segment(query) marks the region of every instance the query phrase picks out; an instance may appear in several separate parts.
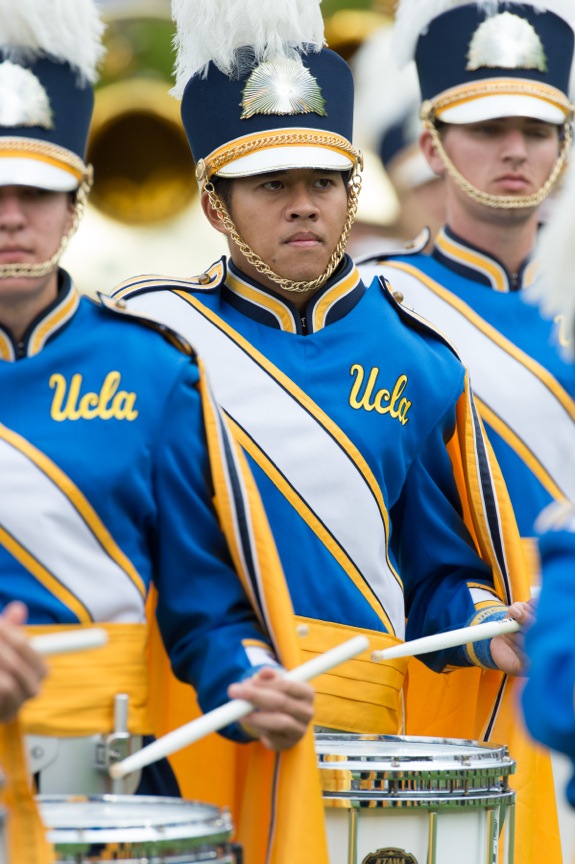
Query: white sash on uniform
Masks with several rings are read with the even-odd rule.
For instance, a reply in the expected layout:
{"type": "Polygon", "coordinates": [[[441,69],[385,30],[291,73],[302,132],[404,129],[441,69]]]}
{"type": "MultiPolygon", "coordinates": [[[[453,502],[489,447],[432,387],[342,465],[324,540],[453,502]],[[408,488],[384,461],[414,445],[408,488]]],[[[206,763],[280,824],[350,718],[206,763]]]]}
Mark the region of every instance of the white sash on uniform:
{"type": "MultiPolygon", "coordinates": [[[[460,299],[412,265],[391,261],[385,264],[393,290],[402,292],[405,304],[436,326],[454,346],[462,361],[470,371],[474,396],[496,417],[496,431],[520,456],[545,487],[553,494],[575,500],[575,462],[572,457],[574,436],[575,402],[546,369],[518,348],[460,299]],[[513,393],[520,393],[522,398],[514,400],[513,393]]],[[[490,423],[482,408],[483,419],[490,423]]]]}
{"type": "Polygon", "coordinates": [[[187,339],[203,359],[217,399],[231,419],[249,436],[329,533],[333,541],[341,547],[367,583],[380,604],[379,612],[398,638],[404,638],[404,606],[403,589],[398,576],[394,573],[387,556],[387,511],[379,487],[361,456],[343,433],[304,392],[214,313],[202,306],[197,297],[190,295],[184,297],[167,290],[124,296],[131,312],[155,319],[170,327],[187,339]],[[333,494],[333,486],[325,481],[327,476],[337,476],[345,504],[333,494]]]}
{"type": "Polygon", "coordinates": [[[140,623],[145,621],[145,587],[132,565],[117,546],[87,500],[69,478],[54,463],[22,437],[0,425],[0,541],[56,598],[69,607],[81,624],[92,621],[126,623],[140,623]]]}

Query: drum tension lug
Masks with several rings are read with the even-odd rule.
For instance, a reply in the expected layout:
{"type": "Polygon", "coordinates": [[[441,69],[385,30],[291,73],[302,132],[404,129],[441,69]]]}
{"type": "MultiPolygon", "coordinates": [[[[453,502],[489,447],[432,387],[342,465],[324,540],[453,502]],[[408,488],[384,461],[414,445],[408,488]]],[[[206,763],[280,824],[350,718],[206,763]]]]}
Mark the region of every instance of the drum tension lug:
{"type": "MultiPolygon", "coordinates": [[[[124,760],[132,753],[132,737],[128,729],[128,708],[129,696],[125,694],[117,694],[114,698],[114,731],[109,735],[105,736],[100,744],[96,748],[96,767],[104,773],[108,774],[110,764],[124,760]]],[[[124,791],[123,780],[112,780],[112,792],[120,794],[124,791]]]]}

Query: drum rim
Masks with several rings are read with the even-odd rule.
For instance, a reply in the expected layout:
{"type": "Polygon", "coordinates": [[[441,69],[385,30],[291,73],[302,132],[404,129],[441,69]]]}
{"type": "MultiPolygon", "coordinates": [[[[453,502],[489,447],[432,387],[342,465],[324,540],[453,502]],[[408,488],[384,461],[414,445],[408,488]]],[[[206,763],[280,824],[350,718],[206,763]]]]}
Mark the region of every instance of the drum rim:
{"type": "Polygon", "coordinates": [[[508,745],[491,742],[486,742],[465,738],[452,738],[437,736],[416,736],[343,732],[315,732],[315,741],[321,743],[331,740],[350,741],[378,741],[392,743],[396,742],[408,744],[442,745],[457,746],[489,751],[503,751],[508,752],[508,745]]]}
{"type": "Polygon", "coordinates": [[[341,802],[339,806],[376,807],[416,807],[434,809],[439,805],[452,807],[488,806],[487,801],[499,802],[509,797],[509,776],[515,772],[516,764],[509,755],[507,746],[461,739],[343,733],[320,733],[316,742],[320,780],[324,801],[341,802]],[[376,748],[365,746],[381,741],[387,745],[385,752],[378,752],[376,748]]]}
{"type": "Polygon", "coordinates": [[[442,772],[439,766],[443,756],[445,766],[457,765],[457,771],[474,770],[480,765],[482,770],[486,770],[486,763],[490,762],[499,769],[504,768],[503,773],[508,774],[515,772],[515,763],[509,754],[508,746],[486,742],[480,742],[469,739],[461,739],[415,736],[401,736],[343,733],[338,734],[324,733],[315,733],[316,752],[321,768],[326,765],[343,767],[349,765],[371,764],[378,762],[386,766],[386,770],[405,770],[405,764],[427,764],[425,773],[442,772]],[[365,753],[357,752],[357,746],[364,742],[369,743],[378,742],[397,745],[397,751],[388,750],[384,753],[365,753]],[[413,753],[406,752],[408,747],[421,744],[427,747],[443,747],[444,749],[434,754],[431,749],[413,753]],[[353,752],[341,752],[346,743],[354,746],[353,752]],[[402,764],[392,765],[392,761],[404,760],[402,764]],[[332,761],[324,758],[328,756],[338,757],[332,761]],[[457,748],[466,751],[458,754],[457,748]],[[328,746],[331,743],[335,746],[332,750],[328,746]],[[407,749],[401,752],[403,744],[407,749]],[[340,745],[338,750],[335,745],[340,745]]]}
{"type": "Polygon", "coordinates": [[[179,841],[185,842],[190,846],[210,846],[229,842],[234,832],[234,826],[228,809],[204,802],[172,797],[106,794],[78,796],[74,795],[50,794],[36,796],[42,818],[50,841],[58,848],[76,844],[84,845],[114,843],[120,841],[125,845],[150,845],[151,851],[161,851],[162,846],[179,841]],[[98,804],[108,809],[113,806],[119,811],[115,815],[101,813],[100,818],[104,824],[97,824],[97,805],[94,811],[93,824],[85,818],[83,824],[76,824],[83,804],[86,809],[98,804]],[[51,804],[62,808],[62,813],[76,814],[67,825],[65,818],[54,825],[50,817],[51,804]],[[182,818],[199,810],[206,815],[202,820],[186,820],[182,818]],[[123,804],[131,807],[129,824],[124,823],[121,808],[123,804]]]}

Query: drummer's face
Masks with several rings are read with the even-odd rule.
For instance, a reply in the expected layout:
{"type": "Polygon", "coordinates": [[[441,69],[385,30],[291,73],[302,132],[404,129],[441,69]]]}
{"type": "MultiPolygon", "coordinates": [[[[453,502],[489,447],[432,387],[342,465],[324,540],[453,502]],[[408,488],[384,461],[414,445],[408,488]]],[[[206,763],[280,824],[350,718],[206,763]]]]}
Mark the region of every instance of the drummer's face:
{"type": "MultiPolygon", "coordinates": [[[[228,209],[240,236],[255,253],[278,275],[291,281],[308,282],[322,276],[339,241],[346,221],[348,198],[344,177],[341,172],[302,168],[231,180],[228,209]]],[[[230,241],[230,253],[233,261],[243,272],[274,292],[279,290],[276,283],[259,273],[246,259],[236,244],[230,241]]]]}
{"type": "Polygon", "coordinates": [[[24,265],[42,264],[50,260],[59,248],[63,237],[71,227],[74,213],[74,205],[69,194],[64,192],[55,192],[28,186],[15,185],[11,186],[0,186],[0,320],[18,336],[18,331],[55,299],[57,294],[57,279],[56,266],[48,275],[40,277],[3,276],[2,271],[8,272],[9,265],[17,264],[24,265]]]}

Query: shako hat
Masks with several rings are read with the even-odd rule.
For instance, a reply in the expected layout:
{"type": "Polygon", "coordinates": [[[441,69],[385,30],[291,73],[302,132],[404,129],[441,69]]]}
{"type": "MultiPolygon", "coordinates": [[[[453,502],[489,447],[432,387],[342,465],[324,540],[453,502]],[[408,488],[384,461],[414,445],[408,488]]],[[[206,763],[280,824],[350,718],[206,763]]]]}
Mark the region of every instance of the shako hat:
{"type": "Polygon", "coordinates": [[[177,26],[177,54],[175,95],[181,98],[181,115],[201,182],[215,175],[232,178],[302,167],[344,171],[352,169],[361,157],[351,143],[353,128],[353,81],[350,69],[341,57],[324,46],[324,28],[318,0],[172,0],[172,14],[177,26]]]}
{"type": "Polygon", "coordinates": [[[574,44],[574,34],[570,22],[575,16],[574,0],[547,0],[532,3],[527,0],[480,0],[474,3],[462,3],[457,0],[400,0],[395,27],[398,57],[402,63],[414,57],[419,77],[424,116],[431,111],[435,118],[444,122],[458,124],[511,116],[523,116],[561,125],[570,118],[569,83],[574,44]]]}
{"type": "Polygon", "coordinates": [[[97,65],[103,50],[101,44],[103,26],[93,0],[59,0],[56,4],[42,0],[0,0],[0,185],[27,185],[54,191],[72,191],[78,188],[86,175],[85,151],[93,105],[93,84],[97,76],[97,65]]]}

